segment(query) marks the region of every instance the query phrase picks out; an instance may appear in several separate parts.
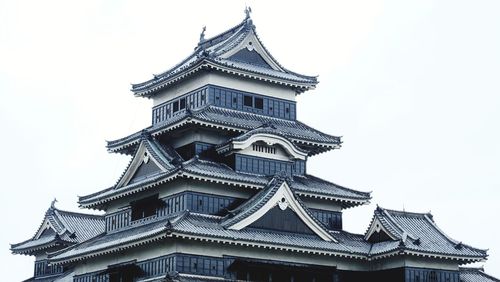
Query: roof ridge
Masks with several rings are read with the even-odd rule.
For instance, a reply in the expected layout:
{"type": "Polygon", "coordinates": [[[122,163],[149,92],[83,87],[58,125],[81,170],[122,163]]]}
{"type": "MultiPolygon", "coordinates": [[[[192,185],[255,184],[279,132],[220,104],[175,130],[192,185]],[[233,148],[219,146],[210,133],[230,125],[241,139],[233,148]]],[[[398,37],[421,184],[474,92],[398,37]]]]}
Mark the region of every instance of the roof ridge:
{"type": "Polygon", "coordinates": [[[422,216],[422,217],[426,215],[430,215],[432,218],[432,214],[430,212],[424,213],[426,212],[414,212],[403,210],[388,209],[386,208],[380,207],[380,208],[389,212],[397,213],[400,214],[405,215],[409,215],[422,216]]]}
{"type": "Polygon", "coordinates": [[[211,47],[216,45],[230,38],[235,34],[236,34],[235,30],[239,29],[247,23],[247,18],[245,17],[243,21],[229,29],[203,40],[203,41],[199,42],[195,48],[195,50],[199,50],[201,46],[205,47],[202,49],[204,49],[208,46],[211,47]],[[215,40],[220,38],[218,37],[222,37],[225,35],[232,35],[228,37],[220,41],[215,43],[211,43],[210,41],[214,41],[215,40]],[[204,45],[208,45],[206,46],[204,46],[204,45]]]}
{"type": "Polygon", "coordinates": [[[71,211],[56,209],[59,211],[57,212],[69,214],[76,216],[85,217],[91,218],[89,217],[98,218],[104,218],[104,215],[93,214],[83,213],[71,211]]]}
{"type": "Polygon", "coordinates": [[[64,228],[63,232],[61,233],[65,233],[67,230],[69,233],[73,233],[74,231],[70,229],[67,222],[63,217],[60,212],[56,209],[54,211],[55,216],[56,214],[57,216],[56,220],[60,221],[64,228]]]}

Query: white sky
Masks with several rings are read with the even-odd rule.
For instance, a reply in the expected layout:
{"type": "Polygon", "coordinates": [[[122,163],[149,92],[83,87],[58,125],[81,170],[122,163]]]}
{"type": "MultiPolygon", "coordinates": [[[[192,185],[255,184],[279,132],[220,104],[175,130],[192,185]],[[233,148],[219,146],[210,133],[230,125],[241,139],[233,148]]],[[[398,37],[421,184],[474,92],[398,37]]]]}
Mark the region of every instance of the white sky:
{"type": "Polygon", "coordinates": [[[376,204],[389,208],[423,212],[432,211],[439,226],[455,239],[479,248],[489,248],[490,259],[485,265],[487,272],[500,276],[499,204],[500,136],[498,123],[500,119],[500,2],[496,1],[301,1],[174,1],[128,1],[46,1],[0,1],[0,146],[4,152],[0,163],[3,227],[0,236],[0,261],[6,276],[2,281],[19,281],[33,274],[33,258],[10,255],[9,245],[29,238],[34,234],[53,198],[57,196],[59,208],[77,210],[77,195],[85,195],[111,186],[123,170],[128,157],[107,154],[104,141],[119,138],[150,125],[151,101],[132,97],[129,83],[142,81],[170,67],[188,55],[197,43],[202,26],[206,24],[208,37],[235,25],[243,19],[245,3],[251,5],[257,30],[265,45],[285,67],[304,74],[320,75],[319,87],[298,97],[298,114],[300,120],[327,133],[345,136],[343,148],[310,159],[308,172],[354,189],[373,191],[373,204],[344,212],[344,223],[347,230],[364,233],[376,204]]]}

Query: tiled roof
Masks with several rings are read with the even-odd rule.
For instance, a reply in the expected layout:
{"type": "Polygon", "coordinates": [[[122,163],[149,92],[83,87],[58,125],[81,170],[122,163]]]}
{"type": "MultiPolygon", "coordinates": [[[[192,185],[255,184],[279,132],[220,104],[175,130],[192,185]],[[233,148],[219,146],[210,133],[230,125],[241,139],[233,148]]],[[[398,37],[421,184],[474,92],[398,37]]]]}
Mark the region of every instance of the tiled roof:
{"type": "Polygon", "coordinates": [[[172,236],[183,238],[221,242],[229,241],[233,244],[253,245],[273,249],[283,249],[287,250],[339,256],[370,260],[377,259],[381,254],[424,255],[446,259],[455,259],[461,262],[478,261],[486,257],[486,252],[462,244],[461,248],[456,248],[453,242],[447,238],[443,238],[442,232],[438,230],[434,223],[425,218],[425,214],[419,214],[395,211],[389,211],[404,229],[411,229],[414,236],[419,236],[420,244],[408,239],[374,243],[367,242],[362,235],[349,233],[344,231],[329,231],[336,241],[326,241],[315,235],[266,230],[248,227],[238,230],[227,229],[224,225],[225,217],[193,213],[186,211],[181,213],[159,218],[151,223],[99,236],[51,255],[50,260],[54,262],[67,262],[122,250],[152,241],[159,240],[172,236]]]}
{"type": "Polygon", "coordinates": [[[375,243],[374,244],[370,255],[375,256],[385,254],[398,250],[403,250],[407,252],[414,252],[440,255],[444,256],[470,258],[486,258],[487,254],[485,250],[474,248],[460,242],[452,239],[437,227],[431,214],[425,213],[416,213],[401,211],[390,210],[377,207],[374,213],[374,217],[380,221],[387,231],[391,233],[398,240],[375,243]]]}
{"type": "MultiPolygon", "coordinates": [[[[271,246],[286,246],[293,248],[306,249],[311,252],[320,250],[326,252],[337,252],[350,255],[357,254],[362,256],[367,255],[362,251],[367,249],[365,248],[356,249],[344,244],[331,241],[326,241],[315,235],[290,233],[289,232],[269,231],[253,228],[246,228],[239,230],[232,230],[224,228],[220,223],[221,217],[191,213],[182,220],[179,220],[173,227],[172,232],[177,232],[181,237],[181,234],[195,236],[199,236],[229,240],[242,243],[249,242],[265,244],[271,246]]],[[[336,239],[338,233],[342,233],[341,231],[332,234],[336,239]]]]}
{"type": "MultiPolygon", "coordinates": [[[[276,232],[272,233],[256,229],[246,228],[238,231],[223,229],[218,222],[217,217],[201,215],[191,214],[186,219],[178,222],[173,229],[181,230],[188,234],[199,236],[204,235],[209,237],[224,238],[239,241],[250,241],[283,246],[288,246],[296,248],[304,248],[310,250],[318,250],[343,254],[361,255],[367,258],[371,258],[382,253],[402,250],[398,241],[383,242],[371,244],[363,239],[363,236],[352,234],[342,231],[330,233],[339,243],[325,241],[316,236],[305,235],[301,234],[291,234],[284,232],[276,232]]],[[[422,243],[421,247],[405,248],[403,250],[410,250],[420,254],[440,255],[444,258],[455,258],[462,260],[478,261],[486,256],[486,251],[469,248],[449,250],[448,242],[435,242],[432,246],[427,246],[428,242],[422,243]]],[[[423,222],[414,223],[417,229],[420,225],[425,230],[427,225],[423,222]]]]}
{"type": "MultiPolygon", "coordinates": [[[[167,182],[178,177],[194,178],[203,180],[204,179],[211,181],[215,179],[221,182],[235,183],[241,186],[250,186],[256,189],[261,189],[269,182],[270,177],[262,175],[257,175],[238,172],[224,164],[202,159],[196,157],[180,164],[175,168],[166,172],[155,174],[155,176],[115,189],[114,187],[108,188],[96,193],[79,197],[79,204],[83,207],[95,207],[100,205],[105,202],[142,191],[146,190],[157,185],[167,182]]],[[[345,207],[350,207],[363,204],[369,201],[371,197],[369,192],[363,192],[350,189],[341,186],[310,175],[294,176],[290,183],[291,187],[297,194],[312,197],[323,197],[338,201],[345,207]]]]}
{"type": "MultiPolygon", "coordinates": [[[[229,230],[225,228],[220,224],[222,217],[184,212],[184,213],[163,218],[148,224],[121,231],[101,235],[81,244],[76,245],[55,253],[51,255],[49,259],[53,262],[58,263],[68,262],[92,257],[125,249],[144,243],[145,240],[159,240],[175,233],[178,236],[200,236],[206,238],[226,239],[238,241],[244,241],[265,244],[271,246],[287,246],[291,248],[297,248],[313,250],[321,250],[327,252],[339,252],[351,256],[355,253],[361,256],[367,255],[363,252],[370,248],[366,246],[357,249],[354,247],[360,244],[357,242],[352,244],[334,243],[325,241],[315,235],[299,234],[284,232],[266,231],[261,229],[247,228],[240,230],[229,230]]],[[[349,240],[349,236],[344,236],[344,241],[349,240]]]]}
{"type": "Polygon", "coordinates": [[[35,236],[30,239],[20,243],[11,245],[11,249],[13,253],[29,254],[34,251],[55,246],[56,244],[63,245],[69,245],[86,241],[104,232],[104,225],[105,225],[103,216],[78,213],[60,210],[56,208],[52,205],[46,212],[44,219],[35,236]],[[54,232],[47,235],[41,234],[41,236],[37,238],[37,234],[40,233],[46,221],[48,221],[54,232]]]}
{"type": "Polygon", "coordinates": [[[483,268],[468,268],[462,267],[458,270],[460,270],[460,281],[463,282],[500,282],[500,279],[498,279],[485,273],[483,268]]]}
{"type": "MultiPolygon", "coordinates": [[[[282,119],[219,107],[211,105],[206,106],[198,109],[189,109],[169,119],[165,122],[143,129],[153,136],[157,136],[187,124],[196,124],[205,126],[222,128],[245,132],[261,127],[264,125],[275,127],[276,131],[300,146],[314,147],[310,149],[312,155],[336,148],[339,148],[342,142],[340,137],[326,134],[306,125],[299,121],[282,119]]],[[[112,141],[108,141],[107,147],[110,152],[126,152],[131,153],[140,142],[142,130],[126,137],[112,141]]]]}
{"type": "Polygon", "coordinates": [[[316,77],[303,75],[287,70],[278,63],[267,50],[259,39],[255,31],[255,27],[250,18],[245,18],[240,24],[214,37],[202,40],[195,49],[193,53],[172,68],[162,73],[155,75],[153,79],[140,83],[132,85],[132,90],[136,95],[149,97],[157,93],[157,91],[171,84],[184,77],[204,68],[216,69],[230,73],[263,79],[272,82],[287,85],[296,88],[301,92],[313,87],[318,83],[316,77]],[[263,52],[276,64],[274,69],[266,64],[258,63],[250,58],[236,58],[233,56],[228,57],[223,55],[231,51],[254,33],[259,43],[263,48],[263,52]]]}
{"type": "Polygon", "coordinates": [[[133,228],[111,233],[105,233],[92,239],[70,247],[64,250],[53,253],[50,257],[50,260],[55,262],[81,256],[90,255],[92,256],[100,251],[112,248],[121,248],[126,249],[129,244],[158,235],[166,230],[165,225],[169,219],[165,219],[142,225],[133,228]]]}

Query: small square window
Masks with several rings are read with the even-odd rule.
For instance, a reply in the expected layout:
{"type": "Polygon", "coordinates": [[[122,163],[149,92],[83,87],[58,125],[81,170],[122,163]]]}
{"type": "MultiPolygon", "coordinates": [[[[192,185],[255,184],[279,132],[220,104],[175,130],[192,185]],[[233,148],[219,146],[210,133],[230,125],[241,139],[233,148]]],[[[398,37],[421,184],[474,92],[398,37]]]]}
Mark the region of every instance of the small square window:
{"type": "Polygon", "coordinates": [[[252,96],[245,95],[244,97],[243,95],[243,105],[247,107],[253,107],[253,101],[252,96]]]}
{"type": "Polygon", "coordinates": [[[175,101],[174,103],[173,101],[173,111],[174,113],[178,111],[179,111],[179,101],[175,101]]]}
{"type": "Polygon", "coordinates": [[[254,103],[255,103],[254,106],[255,108],[259,109],[263,109],[263,98],[257,98],[256,96],[254,103]]]}
{"type": "Polygon", "coordinates": [[[233,103],[236,104],[237,102],[237,98],[235,97],[233,97],[233,103]]]}
{"type": "Polygon", "coordinates": [[[253,101],[252,96],[246,95],[244,95],[244,106],[251,107],[253,107],[253,101]]]}
{"type": "Polygon", "coordinates": [[[186,100],[187,99],[183,98],[181,99],[180,100],[180,108],[181,110],[186,108],[186,100]]]}

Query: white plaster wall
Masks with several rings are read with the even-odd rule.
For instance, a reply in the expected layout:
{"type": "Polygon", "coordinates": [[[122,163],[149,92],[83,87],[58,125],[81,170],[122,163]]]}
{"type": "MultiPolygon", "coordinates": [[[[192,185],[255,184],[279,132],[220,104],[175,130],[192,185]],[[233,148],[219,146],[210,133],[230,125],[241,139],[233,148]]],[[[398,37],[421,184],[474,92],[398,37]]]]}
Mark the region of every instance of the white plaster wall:
{"type": "Polygon", "coordinates": [[[231,256],[252,258],[266,260],[273,260],[289,262],[328,266],[333,266],[340,270],[357,271],[374,271],[405,267],[417,267],[457,271],[459,266],[455,263],[433,259],[425,259],[414,257],[396,257],[370,262],[364,260],[354,259],[349,259],[333,256],[305,254],[293,252],[264,249],[255,247],[248,247],[208,242],[203,242],[185,239],[180,239],[168,238],[162,241],[151,243],[147,245],[109,255],[105,255],[79,263],[75,268],[75,275],[97,271],[105,269],[109,265],[120,263],[132,260],[142,261],[175,253],[179,253],[215,257],[231,256]]]}
{"type": "Polygon", "coordinates": [[[296,263],[301,263],[317,265],[334,266],[343,270],[369,270],[368,262],[355,259],[348,260],[344,258],[330,256],[305,254],[295,252],[272,250],[254,247],[248,247],[214,243],[202,242],[187,240],[180,240],[177,245],[178,252],[197,255],[202,255],[216,257],[222,257],[223,255],[253,258],[267,260],[275,260],[296,263]]]}
{"type": "Polygon", "coordinates": [[[302,201],[306,204],[306,206],[310,208],[326,210],[331,211],[338,211],[338,212],[342,211],[342,207],[341,207],[340,203],[328,200],[305,197],[301,197],[302,201]]]}
{"type": "Polygon", "coordinates": [[[153,98],[153,106],[156,106],[172,99],[178,96],[182,95],[206,85],[211,84],[253,93],[288,100],[295,101],[295,91],[288,87],[281,86],[274,84],[225,74],[217,72],[200,72],[180,82],[157,94],[153,98]]]}
{"type": "Polygon", "coordinates": [[[139,247],[108,255],[105,255],[90,259],[80,263],[75,268],[75,275],[83,274],[102,270],[107,268],[107,266],[124,262],[136,259],[138,261],[142,261],[170,254],[175,252],[175,245],[172,239],[168,239],[158,242],[151,243],[145,246],[139,247]]]}
{"type": "Polygon", "coordinates": [[[108,265],[116,264],[136,259],[138,262],[175,253],[215,257],[232,256],[253,258],[267,260],[272,260],[328,266],[333,266],[343,270],[368,270],[368,265],[366,261],[355,260],[348,260],[344,258],[320,255],[314,255],[291,252],[271,250],[253,247],[248,247],[238,246],[216,243],[201,242],[192,240],[167,238],[166,240],[159,242],[152,243],[146,246],[140,247],[109,255],[105,255],[79,263],[75,268],[75,275],[98,271],[106,269],[108,265]]]}

